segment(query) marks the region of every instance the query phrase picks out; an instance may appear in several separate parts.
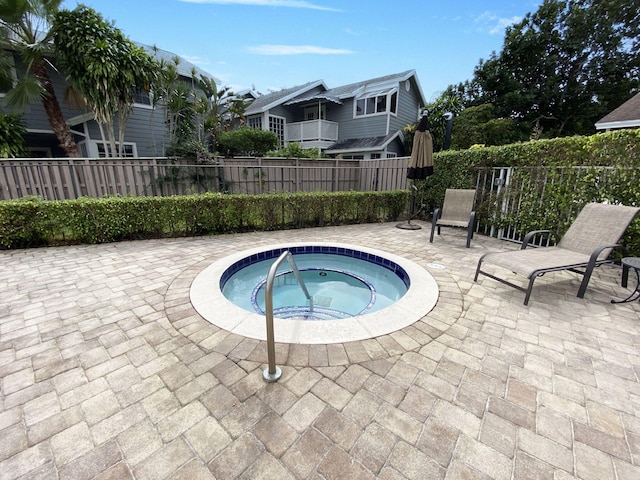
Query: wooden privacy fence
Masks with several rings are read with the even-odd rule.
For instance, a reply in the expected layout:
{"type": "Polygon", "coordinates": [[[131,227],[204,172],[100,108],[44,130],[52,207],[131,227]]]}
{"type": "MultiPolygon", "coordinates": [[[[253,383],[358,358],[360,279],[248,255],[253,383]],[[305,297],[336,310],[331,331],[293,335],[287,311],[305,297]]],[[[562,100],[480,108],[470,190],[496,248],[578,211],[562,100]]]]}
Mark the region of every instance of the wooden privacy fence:
{"type": "Polygon", "coordinates": [[[323,160],[260,158],[240,159],[217,159],[214,164],[197,164],[192,161],[161,158],[115,159],[78,159],[70,158],[48,159],[0,159],[0,200],[18,199],[27,196],[38,196],[48,200],[74,199],[82,196],[98,198],[105,196],[166,196],[210,192],[249,194],[324,191],[378,191],[399,190],[407,188],[406,172],[408,159],[403,157],[377,160],[323,160]]]}

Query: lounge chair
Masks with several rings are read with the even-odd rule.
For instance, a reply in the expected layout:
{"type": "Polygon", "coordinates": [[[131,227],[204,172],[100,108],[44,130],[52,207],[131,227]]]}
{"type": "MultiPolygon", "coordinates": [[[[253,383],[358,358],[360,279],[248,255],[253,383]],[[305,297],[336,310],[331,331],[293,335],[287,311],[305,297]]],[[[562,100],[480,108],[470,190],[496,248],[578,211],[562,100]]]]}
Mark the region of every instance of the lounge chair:
{"type": "Polygon", "coordinates": [[[435,229],[440,236],[442,226],[463,228],[467,228],[467,236],[466,247],[470,248],[470,242],[473,237],[473,232],[475,221],[475,211],[473,211],[476,190],[463,189],[447,189],[445,192],[445,197],[442,209],[437,208],[434,212],[430,237],[430,242],[433,242],[435,229]]]}
{"type": "Polygon", "coordinates": [[[614,249],[623,248],[618,242],[640,208],[594,203],[588,203],[583,209],[556,246],[533,248],[526,248],[536,235],[550,232],[546,230],[529,232],[525,237],[520,250],[486,254],[481,257],[478,263],[474,281],[482,274],[525,293],[524,305],[528,304],[535,279],[549,272],[567,270],[584,275],[577,296],[583,298],[594,268],[602,264],[612,262],[609,256],[614,249]],[[529,280],[526,288],[484,271],[482,267],[488,264],[503,268],[525,277],[529,280]]]}

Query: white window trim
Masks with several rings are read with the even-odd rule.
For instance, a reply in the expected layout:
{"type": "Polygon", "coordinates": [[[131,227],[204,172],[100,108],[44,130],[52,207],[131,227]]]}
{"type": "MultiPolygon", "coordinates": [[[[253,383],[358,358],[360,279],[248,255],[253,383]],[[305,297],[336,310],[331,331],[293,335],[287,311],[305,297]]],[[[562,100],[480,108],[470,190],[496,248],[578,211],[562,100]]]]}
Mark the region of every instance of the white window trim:
{"type": "MultiPolygon", "coordinates": [[[[110,158],[112,157],[101,156],[99,151],[98,144],[104,143],[100,140],[89,139],[78,142],[78,147],[86,146],[86,150],[88,158],[110,158]]],[[[123,146],[132,146],[132,156],[126,157],[125,158],[138,158],[137,145],[135,142],[123,142],[123,146]]]]}
{"type": "Polygon", "coordinates": [[[353,117],[354,119],[371,117],[385,115],[397,116],[398,112],[399,95],[398,88],[389,88],[385,89],[379,90],[354,97],[353,108],[353,117]],[[364,112],[362,115],[358,115],[357,106],[359,100],[365,100],[369,98],[376,98],[385,94],[387,98],[386,103],[386,110],[382,112],[377,112],[368,114],[364,112]],[[394,93],[396,93],[396,105],[395,112],[391,112],[391,100],[394,93]]]}
{"type": "Polygon", "coordinates": [[[283,148],[287,142],[286,134],[287,130],[287,124],[286,117],[282,116],[275,115],[269,114],[267,127],[269,131],[273,131],[278,136],[278,140],[280,144],[279,148],[283,148]],[[282,132],[278,132],[274,130],[272,130],[271,125],[271,119],[277,119],[282,121],[282,132]]]}

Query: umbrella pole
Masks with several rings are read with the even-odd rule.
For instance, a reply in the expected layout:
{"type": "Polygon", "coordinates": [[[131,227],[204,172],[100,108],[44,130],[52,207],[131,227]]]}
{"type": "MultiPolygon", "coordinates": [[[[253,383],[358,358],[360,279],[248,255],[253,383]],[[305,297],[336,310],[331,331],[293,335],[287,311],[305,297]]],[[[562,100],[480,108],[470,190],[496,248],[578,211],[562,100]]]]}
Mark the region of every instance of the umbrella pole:
{"type": "Polygon", "coordinates": [[[408,219],[406,223],[403,222],[396,225],[397,228],[409,230],[417,230],[423,228],[419,225],[411,223],[411,219],[415,213],[415,207],[417,187],[415,184],[415,180],[413,180],[410,188],[411,190],[411,194],[409,202],[409,214],[408,219]]]}

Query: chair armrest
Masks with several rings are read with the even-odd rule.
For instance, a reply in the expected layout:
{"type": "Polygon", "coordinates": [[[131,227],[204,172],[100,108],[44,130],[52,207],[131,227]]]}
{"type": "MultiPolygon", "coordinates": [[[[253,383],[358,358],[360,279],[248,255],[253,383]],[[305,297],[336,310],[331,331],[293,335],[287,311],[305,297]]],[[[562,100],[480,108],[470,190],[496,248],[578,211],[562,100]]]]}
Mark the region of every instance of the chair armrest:
{"type": "Polygon", "coordinates": [[[432,219],[432,223],[434,223],[435,224],[440,217],[441,213],[441,209],[440,208],[436,208],[434,211],[432,219]]]}
{"type": "MultiPolygon", "coordinates": [[[[588,284],[594,269],[599,264],[598,259],[603,250],[608,249],[625,248],[619,244],[614,244],[612,245],[603,245],[599,246],[591,253],[589,261],[585,268],[583,275],[583,279],[581,283],[580,287],[578,291],[578,298],[583,298],[588,284]]],[[[624,279],[624,272],[623,277],[624,279]]]]}
{"type": "Polygon", "coordinates": [[[623,251],[627,251],[623,245],[619,244],[613,244],[611,245],[602,245],[597,247],[592,253],[590,257],[589,264],[590,265],[595,264],[597,261],[598,257],[602,252],[602,251],[606,249],[611,249],[613,250],[618,249],[622,249],[623,251]]]}
{"type": "Polygon", "coordinates": [[[524,238],[522,244],[521,248],[522,250],[526,249],[528,245],[531,241],[536,235],[545,233],[553,235],[555,233],[550,230],[535,230],[527,233],[524,238]]]}

